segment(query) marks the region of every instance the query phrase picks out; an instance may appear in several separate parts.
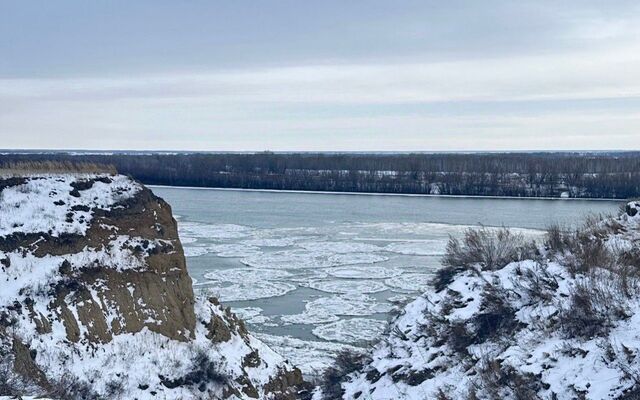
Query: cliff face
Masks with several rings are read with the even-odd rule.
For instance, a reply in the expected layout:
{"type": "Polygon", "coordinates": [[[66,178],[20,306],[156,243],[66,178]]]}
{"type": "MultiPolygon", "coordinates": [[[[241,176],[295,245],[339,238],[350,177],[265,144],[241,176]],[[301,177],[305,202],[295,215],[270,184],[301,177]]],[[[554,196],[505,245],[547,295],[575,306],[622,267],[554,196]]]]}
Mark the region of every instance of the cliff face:
{"type": "Polygon", "coordinates": [[[43,175],[0,179],[0,368],[0,394],[49,394],[63,398],[228,398],[295,398],[303,379],[298,371],[247,332],[242,322],[214,299],[195,299],[170,206],[146,188],[126,177],[117,175],[43,175]]]}
{"type": "Polygon", "coordinates": [[[514,246],[513,236],[468,233],[466,241],[450,244],[447,257],[448,265],[437,274],[433,287],[405,308],[403,313],[392,323],[388,334],[376,347],[368,360],[342,381],[338,390],[345,399],[593,399],[637,399],[640,395],[640,231],[640,203],[631,202],[621,217],[588,222],[574,233],[550,228],[546,242],[536,245],[514,246]]]}

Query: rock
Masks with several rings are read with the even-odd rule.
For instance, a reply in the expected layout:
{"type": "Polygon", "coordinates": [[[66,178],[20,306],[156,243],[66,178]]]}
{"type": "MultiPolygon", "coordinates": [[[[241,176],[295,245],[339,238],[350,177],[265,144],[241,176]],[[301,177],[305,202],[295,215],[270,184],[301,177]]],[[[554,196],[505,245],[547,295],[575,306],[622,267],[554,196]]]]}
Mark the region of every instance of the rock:
{"type": "Polygon", "coordinates": [[[0,284],[7,287],[0,295],[0,354],[11,354],[0,362],[9,362],[13,371],[27,384],[24,395],[48,393],[72,379],[74,389],[106,398],[147,398],[154,393],[171,398],[209,399],[226,397],[294,399],[305,384],[299,371],[247,332],[243,322],[215,299],[195,298],[170,205],[142,185],[125,177],[101,175],[79,179],[71,175],[45,175],[0,181],[0,190],[38,190],[40,185],[48,191],[40,200],[52,202],[39,207],[50,213],[44,218],[60,218],[59,222],[44,220],[42,229],[9,227],[3,236],[0,224],[0,284]]]}

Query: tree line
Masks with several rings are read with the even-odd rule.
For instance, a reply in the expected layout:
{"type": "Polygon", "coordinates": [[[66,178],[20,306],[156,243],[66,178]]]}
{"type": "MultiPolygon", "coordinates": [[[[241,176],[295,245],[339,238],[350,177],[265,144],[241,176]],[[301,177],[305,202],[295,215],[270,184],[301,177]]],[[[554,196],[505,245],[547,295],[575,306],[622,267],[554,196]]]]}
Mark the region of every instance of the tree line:
{"type": "Polygon", "coordinates": [[[146,184],[207,187],[322,191],[398,193],[485,196],[610,198],[626,199],[640,196],[640,152],[579,153],[575,152],[553,153],[420,153],[410,154],[316,153],[275,153],[267,152],[247,154],[231,153],[107,153],[101,154],[53,152],[49,153],[9,153],[0,154],[0,167],[22,162],[79,162],[100,165],[112,165],[121,173],[130,175],[146,184]]]}

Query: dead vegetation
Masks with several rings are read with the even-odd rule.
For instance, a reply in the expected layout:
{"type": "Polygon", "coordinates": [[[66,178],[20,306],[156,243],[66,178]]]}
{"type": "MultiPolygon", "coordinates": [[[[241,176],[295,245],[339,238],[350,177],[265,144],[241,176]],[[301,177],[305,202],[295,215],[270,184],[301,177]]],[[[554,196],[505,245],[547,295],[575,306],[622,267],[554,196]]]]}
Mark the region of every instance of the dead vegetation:
{"type": "Polygon", "coordinates": [[[320,386],[323,392],[323,400],[329,400],[342,399],[343,392],[342,385],[351,373],[362,370],[366,364],[370,361],[369,357],[364,354],[347,350],[343,350],[337,355],[334,365],[326,369],[322,376],[320,386]]]}
{"type": "Polygon", "coordinates": [[[40,161],[18,162],[2,162],[0,159],[0,177],[18,177],[32,174],[45,173],[74,174],[117,174],[116,168],[112,165],[101,164],[88,162],[56,161],[40,161]]]}
{"type": "Polygon", "coordinates": [[[442,262],[444,266],[455,268],[468,268],[476,264],[483,270],[498,270],[512,262],[533,258],[537,255],[537,250],[533,242],[526,241],[523,235],[513,233],[508,228],[492,229],[484,228],[478,229],[470,229],[466,231],[462,240],[455,238],[450,238],[442,262]]]}

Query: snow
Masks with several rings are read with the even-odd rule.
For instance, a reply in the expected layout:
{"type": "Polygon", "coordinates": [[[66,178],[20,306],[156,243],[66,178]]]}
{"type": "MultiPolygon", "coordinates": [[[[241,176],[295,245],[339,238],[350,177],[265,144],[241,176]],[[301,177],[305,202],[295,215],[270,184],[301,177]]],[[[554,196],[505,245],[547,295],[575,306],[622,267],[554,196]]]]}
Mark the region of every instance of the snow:
{"type": "MultiPolygon", "coordinates": [[[[483,377],[483,369],[489,368],[489,362],[496,361],[501,368],[512,367],[517,374],[531,373],[540,383],[535,398],[548,399],[583,398],[589,400],[618,398],[636,385],[640,347],[640,301],[637,290],[639,282],[630,283],[636,289],[630,297],[620,295],[613,300],[628,313],[626,318],[617,317],[611,329],[605,336],[583,337],[569,336],[563,332],[559,313],[568,310],[572,292],[578,284],[595,279],[609,293],[616,294],[617,279],[610,270],[596,267],[589,274],[571,273],[561,264],[572,254],[550,255],[542,248],[543,260],[515,262],[494,271],[483,271],[474,268],[458,274],[445,290],[438,292],[426,285],[428,275],[400,276],[385,280],[386,285],[427,292],[404,307],[399,317],[392,322],[388,332],[372,351],[372,360],[364,369],[349,376],[343,386],[345,399],[353,399],[366,392],[368,399],[413,399],[436,398],[440,389],[451,399],[468,398],[470,390],[476,391],[477,398],[517,399],[508,382],[500,382],[493,396],[483,377]],[[476,317],[485,311],[482,299],[489,285],[500,290],[518,323],[513,331],[466,346],[462,352],[451,347],[451,332],[445,328],[451,323],[464,323],[471,327],[476,317]],[[532,272],[554,283],[545,296],[534,295],[526,289],[528,281],[523,278],[532,272]],[[367,379],[367,373],[375,370],[382,376],[376,380],[367,379]],[[419,380],[407,381],[405,376],[414,376],[419,380]],[[418,375],[422,371],[430,371],[425,376],[418,375]]],[[[623,216],[616,220],[623,228],[609,231],[605,244],[611,249],[633,249],[640,243],[639,225],[636,217],[623,216]]],[[[327,334],[328,324],[315,328],[313,333],[325,339],[350,339],[345,332],[358,333],[363,327],[341,328],[327,334]]],[[[595,291],[592,298],[597,301],[595,291]]]]}
{"type": "MultiPolygon", "coordinates": [[[[221,306],[215,305],[203,297],[197,297],[193,306],[197,317],[194,333],[180,330],[176,334],[193,339],[187,341],[173,340],[145,327],[135,333],[118,333],[118,329],[111,329],[112,339],[105,343],[96,343],[86,338],[90,327],[82,323],[82,307],[91,304],[101,309],[108,327],[123,326],[120,307],[102,292],[104,280],[100,276],[102,269],[114,273],[148,273],[147,257],[157,247],[166,248],[175,244],[168,241],[127,235],[116,227],[105,227],[111,231],[108,244],[93,246],[91,240],[82,250],[67,254],[37,256],[30,250],[0,251],[0,312],[12,318],[11,335],[27,345],[32,351],[34,361],[51,382],[71,376],[88,385],[103,398],[113,398],[112,388],[118,389],[117,397],[143,400],[161,398],[181,399],[222,398],[223,385],[213,382],[207,383],[202,394],[195,386],[170,388],[163,384],[161,375],[170,380],[181,378],[195,369],[198,356],[204,354],[215,365],[216,371],[228,378],[227,383],[238,388],[237,379],[245,376],[258,389],[260,398],[265,398],[264,386],[283,369],[291,370],[292,366],[255,337],[243,334],[231,320],[233,316],[221,306]],[[72,284],[65,286],[71,291],[59,300],[55,297],[51,287],[65,278],[60,267],[72,271],[96,268],[95,280],[87,282],[86,298],[80,299],[72,284]],[[208,338],[207,323],[215,316],[231,328],[231,340],[215,343],[208,338]],[[67,327],[59,315],[67,310],[69,318],[77,322],[80,340],[72,343],[67,336],[67,327]],[[242,367],[243,358],[257,350],[261,361],[254,367],[242,367]],[[51,324],[50,331],[38,330],[35,321],[38,315],[47,316],[51,324]],[[13,303],[29,304],[34,312],[16,312],[13,303]],[[56,298],[64,305],[53,303],[56,298]]],[[[124,175],[62,175],[28,176],[26,183],[0,190],[0,237],[20,233],[37,235],[31,247],[35,248],[50,235],[54,237],[65,234],[84,235],[94,222],[95,210],[109,211],[122,206],[121,202],[135,196],[143,187],[124,175]],[[72,183],[88,179],[102,179],[93,183],[92,187],[72,193],[72,183]]],[[[220,271],[214,278],[216,283],[234,283],[225,290],[223,298],[240,298],[248,293],[269,296],[295,289],[295,284],[259,281],[263,275],[286,276],[287,272],[280,270],[220,271]],[[242,279],[254,279],[246,284],[242,279]]],[[[213,228],[186,224],[193,233],[191,243],[196,242],[198,236],[225,238],[242,236],[247,229],[234,225],[220,225],[213,228]]],[[[148,325],[163,324],[154,308],[145,306],[144,298],[138,297],[143,288],[128,282],[125,287],[134,302],[142,306],[138,319],[148,325]]],[[[269,321],[258,308],[239,309],[250,323],[265,323],[269,321]]],[[[256,249],[247,245],[234,246],[219,245],[214,249],[220,254],[227,255],[256,249]]],[[[6,343],[0,339],[0,352],[4,352],[6,343]]]]}
{"type": "MultiPolygon", "coordinates": [[[[47,292],[50,285],[55,283],[62,279],[59,269],[66,261],[72,270],[95,267],[108,267],[118,271],[131,270],[141,270],[146,268],[146,253],[141,254],[133,250],[138,246],[142,246],[143,239],[138,237],[131,237],[124,235],[118,235],[107,246],[96,249],[92,248],[86,248],[81,252],[57,256],[47,255],[43,257],[37,257],[31,253],[18,250],[11,252],[0,251],[0,260],[8,260],[9,267],[0,266],[0,282],[2,286],[0,293],[0,307],[13,301],[36,295],[40,292],[47,292]]],[[[152,249],[161,242],[157,240],[149,242],[148,248],[152,249]]]]}
{"type": "Polygon", "coordinates": [[[55,237],[65,234],[77,234],[84,235],[90,224],[95,209],[108,210],[116,204],[134,196],[142,188],[139,184],[122,175],[105,175],[63,174],[65,175],[37,176],[26,177],[26,183],[5,188],[0,191],[0,237],[18,233],[47,233],[55,237]],[[78,197],[72,196],[73,184],[88,179],[105,179],[105,182],[96,181],[91,188],[78,191],[78,197]],[[88,211],[73,208],[76,206],[88,207],[88,211]]]}

